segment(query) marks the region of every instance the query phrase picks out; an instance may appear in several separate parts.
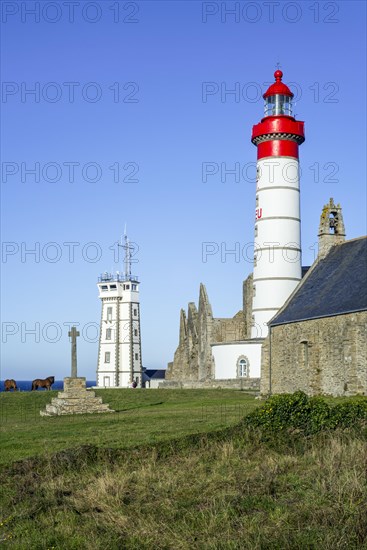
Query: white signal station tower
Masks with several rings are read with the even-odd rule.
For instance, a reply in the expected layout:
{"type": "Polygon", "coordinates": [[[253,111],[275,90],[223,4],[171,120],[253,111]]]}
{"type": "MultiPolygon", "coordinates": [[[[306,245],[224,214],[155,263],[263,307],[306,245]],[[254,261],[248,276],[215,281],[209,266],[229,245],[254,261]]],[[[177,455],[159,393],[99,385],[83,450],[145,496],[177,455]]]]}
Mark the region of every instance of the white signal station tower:
{"type": "Polygon", "coordinates": [[[142,362],[140,316],[139,279],[131,273],[132,254],[134,249],[125,234],[124,242],[119,245],[125,250],[124,271],[122,275],[118,272],[114,274],[106,272],[99,277],[97,284],[102,305],[97,373],[97,387],[129,387],[135,382],[138,387],[142,387],[142,362]]]}

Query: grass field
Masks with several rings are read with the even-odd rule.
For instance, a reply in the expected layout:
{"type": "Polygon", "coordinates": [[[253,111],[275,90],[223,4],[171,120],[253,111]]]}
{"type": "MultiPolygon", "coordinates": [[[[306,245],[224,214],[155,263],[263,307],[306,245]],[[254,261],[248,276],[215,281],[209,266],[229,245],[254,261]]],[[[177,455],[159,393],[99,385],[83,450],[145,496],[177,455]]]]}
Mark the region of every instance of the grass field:
{"type": "Polygon", "coordinates": [[[332,549],[367,548],[367,450],[366,435],[346,432],[323,433],[307,438],[293,437],[280,441],[264,441],[259,432],[246,430],[239,420],[260,404],[252,396],[240,391],[222,390],[101,390],[100,394],[118,413],[109,415],[56,418],[41,418],[38,411],[52,398],[52,393],[1,395],[2,442],[1,477],[2,497],[0,539],[5,548],[28,549],[200,549],[332,549]]]}
{"type": "Polygon", "coordinates": [[[123,448],[156,442],[193,433],[204,433],[232,425],[257,406],[258,402],[246,392],[227,390],[166,390],[117,389],[112,390],[96,390],[96,395],[102,396],[104,402],[108,403],[117,413],[97,415],[80,415],[60,417],[41,417],[39,411],[58,394],[52,391],[5,393],[0,393],[1,447],[0,466],[26,457],[52,452],[77,445],[86,444],[123,448]]]}

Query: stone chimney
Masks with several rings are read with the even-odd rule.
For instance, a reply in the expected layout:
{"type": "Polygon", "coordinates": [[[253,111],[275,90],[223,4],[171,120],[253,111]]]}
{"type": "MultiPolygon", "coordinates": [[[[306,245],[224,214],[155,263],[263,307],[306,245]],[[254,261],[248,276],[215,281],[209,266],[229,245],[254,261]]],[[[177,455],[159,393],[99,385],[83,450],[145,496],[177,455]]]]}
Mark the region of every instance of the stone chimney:
{"type": "Polygon", "coordinates": [[[324,206],[321,214],[318,237],[319,237],[318,252],[318,259],[324,258],[327,254],[332,246],[343,243],[345,240],[345,229],[343,220],[342,211],[340,204],[335,205],[333,198],[330,198],[329,203],[324,206]]]}

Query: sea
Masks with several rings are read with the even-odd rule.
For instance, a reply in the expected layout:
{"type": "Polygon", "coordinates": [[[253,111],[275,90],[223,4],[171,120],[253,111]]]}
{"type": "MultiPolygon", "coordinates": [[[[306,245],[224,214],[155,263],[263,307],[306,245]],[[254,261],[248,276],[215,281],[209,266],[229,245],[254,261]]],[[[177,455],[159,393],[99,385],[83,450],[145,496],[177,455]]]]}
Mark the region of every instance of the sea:
{"type": "MultiPolygon", "coordinates": [[[[32,384],[32,380],[25,380],[19,381],[21,380],[16,380],[16,382],[17,386],[20,391],[31,391],[32,384]]],[[[63,380],[55,380],[54,384],[52,386],[52,390],[56,390],[59,391],[63,390],[63,380]]],[[[91,387],[96,385],[96,380],[87,380],[86,383],[86,387],[91,387]]],[[[4,392],[4,380],[0,380],[0,392],[4,392]]],[[[39,388],[37,391],[47,391],[47,390],[39,388]]]]}

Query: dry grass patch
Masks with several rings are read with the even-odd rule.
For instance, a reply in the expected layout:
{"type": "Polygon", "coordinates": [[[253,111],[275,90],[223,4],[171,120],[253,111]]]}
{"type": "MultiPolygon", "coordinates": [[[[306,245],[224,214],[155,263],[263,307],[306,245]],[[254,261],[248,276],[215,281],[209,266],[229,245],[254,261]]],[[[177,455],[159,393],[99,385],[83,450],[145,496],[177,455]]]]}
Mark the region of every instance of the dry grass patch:
{"type": "Polygon", "coordinates": [[[19,548],[44,548],[36,545],[41,539],[58,548],[78,548],[74,544],[87,549],[178,549],[309,548],[338,549],[367,547],[367,495],[366,469],[367,445],[365,440],[346,434],[320,435],[311,439],[300,449],[291,445],[287,452],[268,448],[253,434],[221,441],[211,441],[208,437],[192,447],[160,455],[159,447],[129,454],[113,465],[103,464],[88,467],[82,475],[70,471],[39,485],[30,499],[23,503],[23,521],[18,522],[14,535],[19,537],[19,548]],[[37,522],[38,527],[30,528],[30,519],[37,522]],[[41,525],[45,530],[40,538],[41,525]],[[62,545],[71,540],[73,545],[62,545]]]}

